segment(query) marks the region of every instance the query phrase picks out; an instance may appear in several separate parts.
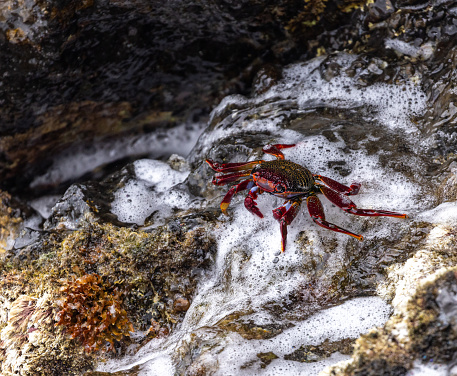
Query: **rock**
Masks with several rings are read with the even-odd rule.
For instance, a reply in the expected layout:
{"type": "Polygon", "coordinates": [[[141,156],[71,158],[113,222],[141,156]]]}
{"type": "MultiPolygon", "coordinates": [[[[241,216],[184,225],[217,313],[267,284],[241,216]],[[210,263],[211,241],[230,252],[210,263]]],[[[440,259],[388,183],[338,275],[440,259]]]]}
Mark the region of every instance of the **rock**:
{"type": "Polygon", "coordinates": [[[233,7],[224,1],[196,3],[186,0],[172,4],[152,4],[147,1],[82,1],[70,0],[63,3],[52,0],[13,1],[7,0],[0,7],[1,28],[0,33],[2,91],[0,116],[2,127],[0,169],[2,177],[0,188],[23,192],[34,177],[45,172],[56,154],[76,149],[82,145],[96,147],[99,141],[107,142],[174,126],[183,121],[206,121],[211,108],[227,94],[239,92],[248,93],[256,71],[264,64],[292,61],[305,49],[297,45],[285,28],[290,20],[303,6],[289,0],[278,6],[250,0],[233,7]]]}
{"type": "MultiPolygon", "coordinates": [[[[121,347],[121,339],[128,331],[149,329],[151,316],[162,328],[172,328],[182,319],[187,301],[193,294],[199,274],[204,272],[211,257],[213,242],[204,235],[205,231],[200,227],[183,233],[185,218],[175,230],[158,229],[148,234],[106,225],[85,222],[83,216],[78,223],[78,230],[62,232],[42,237],[39,243],[25,248],[18,256],[11,256],[1,264],[4,277],[2,281],[2,317],[8,317],[7,326],[2,328],[2,374],[9,375],[16,369],[23,375],[35,374],[47,364],[46,374],[56,375],[67,367],[75,374],[80,374],[83,370],[93,368],[95,359],[91,352],[100,348],[108,339],[117,352],[124,352],[129,340],[121,347]],[[111,308],[122,313],[117,322],[87,336],[81,334],[74,323],[92,320],[92,325],[100,325],[98,317],[104,317],[111,308]],[[16,306],[33,308],[37,299],[47,301],[46,329],[29,314],[18,322],[15,318],[16,306]],[[40,346],[54,343],[55,353],[46,352],[46,356],[40,355],[41,347],[37,347],[37,334],[43,335],[42,329],[46,335],[39,340],[40,346]],[[21,348],[26,348],[30,355],[17,357],[13,354],[21,348]],[[31,333],[26,340],[17,332],[18,324],[24,333],[31,333]],[[100,310],[100,316],[91,316],[90,311],[100,310]],[[175,303],[181,299],[180,310],[175,303]],[[86,346],[86,356],[81,347],[86,346]],[[95,282],[88,279],[96,276],[95,282]],[[109,335],[109,330],[113,330],[114,335],[109,335]],[[118,301],[111,300],[114,295],[118,301]],[[71,358],[74,363],[67,362],[71,358]]],[[[150,338],[159,335],[158,331],[149,333],[150,338]]],[[[115,318],[113,311],[108,317],[115,318]]]]}
{"type": "Polygon", "coordinates": [[[175,312],[185,312],[189,309],[190,305],[190,301],[184,298],[177,298],[173,303],[173,308],[175,312]]]}
{"type": "MultiPolygon", "coordinates": [[[[456,43],[452,32],[457,13],[446,2],[406,1],[283,3],[260,7],[254,0],[235,5],[224,2],[216,4],[181,2],[158,9],[141,0],[57,5],[51,1],[39,8],[25,2],[21,18],[32,26],[26,30],[8,22],[0,34],[1,59],[23,62],[16,71],[8,65],[1,71],[5,96],[0,114],[6,127],[0,138],[2,182],[12,193],[1,192],[2,251],[0,261],[0,355],[2,374],[30,375],[93,371],[92,375],[160,371],[164,374],[198,375],[232,373],[316,374],[328,366],[324,374],[403,374],[427,365],[421,362],[432,359],[444,367],[452,366],[456,345],[455,194],[456,43]],[[225,217],[220,211],[220,202],[230,187],[211,184],[214,173],[204,161],[208,158],[222,163],[272,159],[261,148],[270,143],[297,144],[285,152],[286,158],[343,184],[362,183],[360,193],[351,198],[358,207],[403,211],[409,219],[356,217],[349,215],[322,198],[327,220],[364,236],[364,242],[319,227],[310,219],[305,207],[289,227],[287,252],[280,253],[279,225],[270,213],[284,201],[264,193],[257,202],[265,217],[259,220],[244,209],[242,192],[233,197],[225,217]],[[147,137],[158,132],[153,158],[146,151],[122,154],[123,166],[97,167],[80,181],[78,175],[52,180],[47,166],[65,150],[75,161],[85,153],[72,154],[76,144],[115,142],[116,137],[147,137]],[[159,142],[189,131],[189,123],[205,119],[215,102],[206,127],[187,158],[184,149],[177,155],[159,142]],[[61,195],[45,222],[28,204],[45,192],[61,195]],[[120,45],[115,54],[105,47],[113,43],[120,45]],[[98,327],[89,334],[84,331],[89,324],[98,327]],[[227,48],[214,48],[214,39],[227,48]],[[53,351],[43,352],[49,343],[53,351]]],[[[0,6],[1,15],[12,21],[14,13],[0,6]]]]}
{"type": "Polygon", "coordinates": [[[360,374],[377,375],[384,373],[395,375],[405,374],[407,370],[412,369],[414,360],[419,364],[432,361],[437,364],[452,362],[456,347],[456,331],[454,317],[456,282],[455,267],[445,270],[441,270],[430,278],[419,285],[414,293],[410,296],[406,305],[398,309],[383,328],[373,329],[367,334],[359,338],[356,342],[353,355],[351,361],[341,365],[337,365],[326,370],[322,375],[356,375],[360,374]]]}
{"type": "Polygon", "coordinates": [[[36,232],[33,230],[39,228],[43,221],[39,214],[31,207],[12,196],[7,191],[0,191],[0,254],[12,250],[14,247],[21,248],[26,245],[30,238],[35,236],[36,232]]]}

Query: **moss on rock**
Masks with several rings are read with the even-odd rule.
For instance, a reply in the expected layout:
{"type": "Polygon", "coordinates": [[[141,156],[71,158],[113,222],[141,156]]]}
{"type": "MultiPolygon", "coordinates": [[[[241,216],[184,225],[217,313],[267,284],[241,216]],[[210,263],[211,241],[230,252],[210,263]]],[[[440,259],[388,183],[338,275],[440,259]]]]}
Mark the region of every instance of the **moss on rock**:
{"type": "Polygon", "coordinates": [[[149,233],[115,226],[110,224],[84,223],[80,230],[47,233],[37,242],[16,253],[12,252],[5,254],[0,263],[1,279],[0,313],[1,329],[0,360],[3,374],[36,375],[59,375],[70,370],[76,374],[94,367],[94,357],[83,350],[95,351],[103,348],[107,342],[116,352],[121,353],[134,341],[125,336],[131,330],[147,330],[136,344],[158,335],[166,335],[184,316],[185,310],[175,308],[185,301],[190,304],[198,279],[198,271],[208,267],[215,243],[201,226],[186,231],[185,218],[176,226],[164,226],[149,233]],[[85,325],[91,325],[98,330],[91,330],[92,336],[82,333],[85,325]],[[51,346],[52,350],[45,351],[46,346],[51,346]]]}
{"type": "Polygon", "coordinates": [[[395,310],[393,315],[383,327],[374,329],[357,339],[351,360],[328,368],[324,374],[344,376],[404,375],[417,360],[444,363],[450,362],[457,349],[457,270],[454,253],[456,240],[455,230],[443,226],[437,226],[430,232],[425,249],[418,250],[415,255],[402,265],[391,265],[388,281],[380,293],[392,292],[390,296],[395,310]]]}

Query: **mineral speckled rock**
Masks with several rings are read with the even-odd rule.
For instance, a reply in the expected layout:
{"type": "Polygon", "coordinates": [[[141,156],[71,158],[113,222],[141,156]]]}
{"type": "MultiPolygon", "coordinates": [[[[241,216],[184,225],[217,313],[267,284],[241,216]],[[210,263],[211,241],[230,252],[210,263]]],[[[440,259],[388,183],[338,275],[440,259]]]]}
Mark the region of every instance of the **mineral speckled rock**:
{"type": "Polygon", "coordinates": [[[337,351],[343,354],[351,354],[354,341],[348,338],[343,340],[332,342],[326,339],[322,344],[314,345],[302,346],[288,355],[284,356],[285,359],[290,360],[301,362],[315,362],[321,359],[325,358],[329,356],[337,351]]]}

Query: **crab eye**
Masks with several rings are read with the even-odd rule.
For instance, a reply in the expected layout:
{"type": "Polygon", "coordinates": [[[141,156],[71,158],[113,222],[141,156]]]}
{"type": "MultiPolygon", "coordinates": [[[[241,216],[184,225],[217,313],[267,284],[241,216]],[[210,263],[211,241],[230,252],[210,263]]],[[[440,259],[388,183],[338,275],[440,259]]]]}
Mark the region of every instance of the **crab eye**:
{"type": "Polygon", "coordinates": [[[282,184],[278,184],[276,187],[276,192],[281,193],[285,192],[286,190],[286,186],[282,184]]]}

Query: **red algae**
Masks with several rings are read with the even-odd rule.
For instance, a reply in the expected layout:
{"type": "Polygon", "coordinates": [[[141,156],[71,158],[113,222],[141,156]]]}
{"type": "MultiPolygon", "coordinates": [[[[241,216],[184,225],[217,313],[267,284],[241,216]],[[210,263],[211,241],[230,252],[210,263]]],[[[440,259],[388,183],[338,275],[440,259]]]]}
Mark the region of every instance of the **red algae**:
{"type": "Polygon", "coordinates": [[[84,347],[85,351],[90,352],[99,350],[104,344],[108,343],[108,350],[114,351],[114,343],[121,340],[131,332],[133,331],[133,326],[127,315],[126,311],[122,306],[122,293],[115,288],[110,292],[100,276],[96,274],[87,274],[72,281],[67,281],[60,291],[65,294],[57,303],[60,308],[56,315],[57,325],[64,325],[70,337],[79,339],[84,347]]]}

